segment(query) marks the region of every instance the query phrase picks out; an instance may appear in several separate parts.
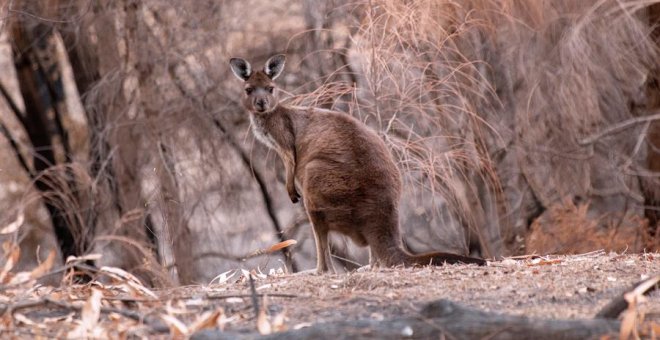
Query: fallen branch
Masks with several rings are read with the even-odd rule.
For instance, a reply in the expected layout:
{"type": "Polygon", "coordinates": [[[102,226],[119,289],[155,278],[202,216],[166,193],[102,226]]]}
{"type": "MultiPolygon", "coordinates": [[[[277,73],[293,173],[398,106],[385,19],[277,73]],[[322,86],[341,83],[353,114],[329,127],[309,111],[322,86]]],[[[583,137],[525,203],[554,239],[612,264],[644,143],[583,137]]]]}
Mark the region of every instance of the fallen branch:
{"type": "Polygon", "coordinates": [[[656,275],[644,280],[638,282],[618,296],[609,303],[598,312],[595,317],[597,318],[614,319],[618,318],[621,313],[628,308],[629,305],[627,300],[625,299],[625,295],[636,290],[639,287],[643,285],[647,285],[640,294],[647,294],[652,291],[657,290],[660,284],[660,275],[656,275]]]}
{"type": "Polygon", "coordinates": [[[90,273],[94,273],[99,272],[97,268],[76,261],[70,262],[62,266],[40,275],[26,279],[22,281],[17,282],[3,285],[0,286],[0,291],[2,291],[18,287],[34,281],[38,281],[47,277],[54,275],[63,273],[71,269],[77,269],[86,271],[90,273]]]}
{"type": "Polygon", "coordinates": [[[44,299],[37,299],[39,300],[34,300],[22,301],[12,305],[7,304],[5,305],[0,305],[0,315],[4,314],[7,312],[11,313],[25,309],[43,306],[47,304],[47,301],[44,299]]]}
{"type": "Polygon", "coordinates": [[[210,330],[202,331],[192,335],[192,340],[214,339],[333,339],[371,338],[376,339],[436,339],[440,338],[459,339],[533,339],[537,340],[552,339],[579,339],[600,338],[605,335],[616,336],[620,327],[620,321],[605,319],[571,320],[557,320],[532,318],[487,312],[465,307],[447,300],[438,300],[425,306],[417,316],[390,319],[381,321],[373,320],[357,320],[314,324],[310,327],[273,334],[263,337],[258,334],[233,333],[210,330]]]}
{"type": "MultiPolygon", "coordinates": [[[[53,298],[45,297],[40,299],[34,300],[22,301],[12,305],[0,305],[0,314],[11,313],[22,310],[40,307],[54,306],[63,309],[79,312],[83,309],[83,305],[77,305],[52,299],[53,298]]],[[[110,307],[101,307],[101,313],[106,314],[115,313],[136,321],[141,322],[150,327],[152,331],[160,333],[169,331],[169,327],[162,322],[157,318],[144,315],[135,311],[110,307]]]]}

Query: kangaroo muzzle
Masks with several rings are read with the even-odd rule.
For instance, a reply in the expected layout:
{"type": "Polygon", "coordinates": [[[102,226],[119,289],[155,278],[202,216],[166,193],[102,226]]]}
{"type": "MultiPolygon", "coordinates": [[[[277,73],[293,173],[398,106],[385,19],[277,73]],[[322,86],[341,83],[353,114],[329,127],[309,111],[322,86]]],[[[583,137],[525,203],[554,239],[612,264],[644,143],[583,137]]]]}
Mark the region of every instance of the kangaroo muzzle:
{"type": "Polygon", "coordinates": [[[263,112],[268,110],[269,106],[269,101],[265,98],[256,98],[254,102],[254,106],[257,111],[263,112]]]}

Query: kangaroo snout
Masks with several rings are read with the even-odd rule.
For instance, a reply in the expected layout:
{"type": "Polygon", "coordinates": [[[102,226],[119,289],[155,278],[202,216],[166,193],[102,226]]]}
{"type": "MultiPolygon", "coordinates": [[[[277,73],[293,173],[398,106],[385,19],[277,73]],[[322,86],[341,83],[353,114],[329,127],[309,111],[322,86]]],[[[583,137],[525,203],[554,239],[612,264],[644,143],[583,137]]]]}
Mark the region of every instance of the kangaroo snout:
{"type": "Polygon", "coordinates": [[[262,112],[267,110],[268,108],[268,100],[265,98],[256,98],[254,102],[254,106],[256,110],[262,112]]]}

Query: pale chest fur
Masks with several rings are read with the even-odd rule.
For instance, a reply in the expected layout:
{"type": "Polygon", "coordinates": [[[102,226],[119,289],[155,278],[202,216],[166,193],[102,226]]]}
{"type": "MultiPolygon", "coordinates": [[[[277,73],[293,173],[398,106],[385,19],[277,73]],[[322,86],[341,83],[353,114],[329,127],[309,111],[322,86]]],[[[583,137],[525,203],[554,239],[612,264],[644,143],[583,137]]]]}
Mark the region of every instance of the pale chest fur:
{"type": "Polygon", "coordinates": [[[276,142],[270,133],[266,129],[265,119],[258,117],[251,113],[250,117],[252,128],[253,133],[257,139],[268,147],[277,150],[277,146],[276,142]]]}

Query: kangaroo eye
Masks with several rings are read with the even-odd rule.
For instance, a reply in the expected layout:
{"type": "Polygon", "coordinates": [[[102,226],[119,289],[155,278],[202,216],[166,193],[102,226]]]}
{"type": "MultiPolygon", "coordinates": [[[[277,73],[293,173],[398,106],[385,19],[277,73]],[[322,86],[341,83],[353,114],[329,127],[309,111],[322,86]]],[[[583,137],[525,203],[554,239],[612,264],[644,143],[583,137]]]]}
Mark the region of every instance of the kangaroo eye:
{"type": "Polygon", "coordinates": [[[245,89],[246,94],[248,94],[248,95],[252,93],[254,89],[250,87],[245,89]]]}
{"type": "Polygon", "coordinates": [[[270,93],[273,93],[274,88],[275,87],[269,86],[267,88],[266,86],[266,90],[270,93]]]}

